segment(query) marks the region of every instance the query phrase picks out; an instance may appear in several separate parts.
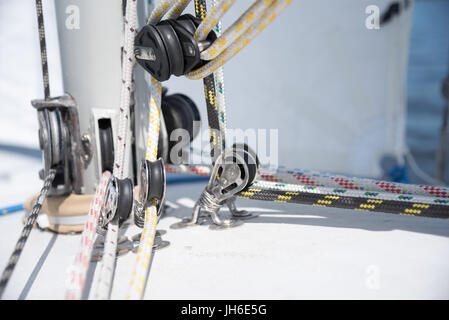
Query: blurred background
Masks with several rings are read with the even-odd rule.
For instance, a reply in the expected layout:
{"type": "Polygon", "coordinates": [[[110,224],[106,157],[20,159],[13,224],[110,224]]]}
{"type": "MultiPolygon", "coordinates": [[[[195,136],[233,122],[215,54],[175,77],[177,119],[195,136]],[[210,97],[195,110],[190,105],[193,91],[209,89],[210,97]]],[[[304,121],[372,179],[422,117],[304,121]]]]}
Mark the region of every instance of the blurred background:
{"type": "MultiPolygon", "coordinates": [[[[229,128],[278,129],[279,148],[278,163],[287,167],[324,171],[356,176],[381,178],[395,181],[430,184],[443,183],[436,180],[437,168],[436,161],[440,143],[444,109],[447,104],[442,94],[442,84],[449,71],[449,0],[435,0],[396,1],[388,0],[330,0],[300,1],[296,0],[248,46],[225,66],[225,87],[229,128]],[[369,30],[365,24],[368,15],[365,10],[370,4],[380,7],[381,23],[380,29],[369,30]]],[[[40,185],[38,174],[41,164],[37,135],[38,127],[36,113],[29,100],[43,97],[42,88],[38,37],[34,0],[0,1],[0,153],[2,161],[0,168],[0,205],[24,200],[15,198],[14,184],[33,194],[40,185]]],[[[46,0],[44,6],[52,95],[63,94],[62,73],[54,1],[46,0]]],[[[171,93],[180,92],[187,94],[197,103],[202,115],[203,129],[207,131],[207,125],[202,82],[173,77],[165,84],[171,93]]],[[[250,1],[238,1],[225,17],[224,26],[228,25],[248,7],[250,1]]],[[[445,175],[438,178],[448,184],[449,174],[446,169],[445,175]]]]}

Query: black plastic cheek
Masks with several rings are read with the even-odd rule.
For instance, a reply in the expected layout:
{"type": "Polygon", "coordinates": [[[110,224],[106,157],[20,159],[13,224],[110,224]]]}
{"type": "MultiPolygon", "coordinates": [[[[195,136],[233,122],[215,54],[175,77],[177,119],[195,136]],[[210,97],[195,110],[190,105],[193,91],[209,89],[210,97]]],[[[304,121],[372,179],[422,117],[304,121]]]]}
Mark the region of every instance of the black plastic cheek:
{"type": "Polygon", "coordinates": [[[183,74],[184,66],[184,62],[183,53],[179,39],[174,29],[169,21],[162,21],[157,27],[159,33],[164,43],[168,57],[169,61],[170,68],[170,74],[175,74],[173,75],[179,76],[183,74]]]}
{"type": "Polygon", "coordinates": [[[233,147],[234,150],[242,150],[250,155],[255,159],[256,163],[255,162],[256,167],[256,171],[259,168],[260,164],[260,162],[256,152],[251,148],[249,147],[247,143],[234,143],[232,147],[233,147]]]}
{"type": "Polygon", "coordinates": [[[162,110],[164,114],[164,118],[166,118],[166,123],[167,129],[169,136],[173,130],[186,127],[183,118],[185,118],[185,110],[183,113],[183,107],[177,99],[172,96],[167,96],[162,107],[162,110]]]}
{"type": "Polygon", "coordinates": [[[117,179],[119,194],[120,195],[118,199],[117,208],[117,212],[119,217],[120,223],[128,219],[132,209],[134,197],[133,192],[133,184],[131,180],[127,178],[122,180],[117,179]]]}
{"type": "Polygon", "coordinates": [[[164,190],[164,180],[163,175],[165,170],[162,162],[158,160],[150,164],[149,171],[149,179],[148,188],[149,186],[148,195],[148,200],[151,201],[151,199],[162,199],[164,190]]]}
{"type": "Polygon", "coordinates": [[[175,101],[176,104],[180,110],[182,116],[183,124],[183,128],[188,131],[190,140],[191,141],[195,138],[193,122],[196,121],[200,121],[199,116],[199,112],[195,104],[191,99],[186,96],[182,94],[175,94],[171,96],[171,100],[175,101]]]}
{"type": "MultiPolygon", "coordinates": [[[[161,22],[156,25],[148,25],[144,26],[137,36],[134,45],[142,50],[142,56],[137,55],[137,60],[140,65],[157,79],[162,82],[168,80],[172,74],[179,76],[183,75],[203,65],[206,61],[201,61],[199,48],[194,36],[195,31],[198,25],[201,21],[190,15],[184,15],[175,20],[166,20],[161,22]],[[143,50],[151,50],[151,53],[143,52],[143,50]]],[[[216,38],[215,32],[211,31],[207,38],[208,41],[213,42],[216,38]]]]}
{"type": "Polygon", "coordinates": [[[152,48],[156,59],[153,61],[138,59],[137,60],[140,65],[154,76],[157,80],[162,81],[168,80],[170,76],[170,64],[166,48],[161,36],[158,31],[156,26],[151,25],[146,25],[139,33],[135,40],[135,47],[143,47],[152,48]]]}
{"type": "Polygon", "coordinates": [[[185,95],[180,93],[176,94],[174,94],[174,96],[178,96],[182,98],[185,102],[186,101],[192,111],[193,119],[195,121],[201,121],[200,113],[197,106],[192,99],[185,95]]]}
{"type": "Polygon", "coordinates": [[[175,20],[190,33],[193,35],[196,31],[197,28],[202,21],[201,19],[197,18],[190,14],[184,14],[177,18],[179,19],[175,20]]]}

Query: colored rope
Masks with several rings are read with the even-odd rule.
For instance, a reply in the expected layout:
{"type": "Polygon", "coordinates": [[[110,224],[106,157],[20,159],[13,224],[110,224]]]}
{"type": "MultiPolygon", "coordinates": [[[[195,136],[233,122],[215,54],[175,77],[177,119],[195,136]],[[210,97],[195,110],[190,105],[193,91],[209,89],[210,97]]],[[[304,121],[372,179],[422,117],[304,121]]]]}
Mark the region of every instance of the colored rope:
{"type": "Polygon", "coordinates": [[[109,171],[104,172],[96,190],[93,201],[91,202],[87,220],[85,224],[81,239],[80,245],[73,264],[71,268],[70,278],[68,282],[68,286],[65,297],[66,300],[77,300],[81,299],[85,283],[86,276],[90,261],[94,242],[96,235],[96,231],[97,223],[101,207],[104,199],[104,195],[107,184],[111,175],[109,171]]]}
{"type": "MultiPolygon", "coordinates": [[[[126,299],[131,300],[142,299],[146,287],[146,283],[150,265],[150,261],[152,253],[158,219],[156,205],[152,205],[147,208],[144,208],[145,212],[144,225],[141,235],[135,265],[132,274],[126,299]]],[[[146,160],[154,162],[157,158],[161,113],[162,85],[155,78],[151,77],[151,96],[150,101],[149,124],[147,139],[146,160]]],[[[160,21],[165,14],[175,17],[188,5],[189,1],[169,1],[162,0],[158,4],[148,19],[148,23],[156,23],[160,21]]]]}
{"type": "MultiPolygon", "coordinates": [[[[226,125],[227,121],[226,116],[226,105],[225,96],[224,75],[224,71],[222,66],[214,74],[216,88],[215,86],[217,110],[219,117],[219,122],[220,130],[222,137],[222,148],[225,149],[226,147],[226,143],[225,139],[226,135],[226,125]]],[[[215,31],[218,37],[222,36],[222,24],[219,20],[216,26],[215,31]]],[[[213,0],[213,5],[214,7],[218,4],[219,0],[213,0]]]]}
{"type": "Polygon", "coordinates": [[[214,41],[214,43],[201,53],[201,59],[206,60],[211,60],[215,58],[220,54],[226,49],[228,45],[232,43],[240,37],[254,23],[259,19],[264,12],[273,1],[274,0],[259,0],[254,2],[252,6],[233,23],[230,27],[226,29],[222,35],[220,35],[218,41],[214,41]]]}
{"type": "MultiPolygon", "coordinates": [[[[203,66],[188,73],[186,77],[193,80],[207,77],[233,58],[233,57],[245,47],[269,24],[290,4],[292,0],[274,0],[263,13],[258,20],[255,20],[254,23],[249,26],[242,35],[238,37],[235,41],[227,45],[225,50],[224,50],[215,58],[203,66]]],[[[215,42],[220,42],[220,38],[218,38],[215,42]]]]}
{"type": "MultiPolygon", "coordinates": [[[[256,181],[245,191],[240,193],[239,197],[247,199],[315,205],[316,206],[345,208],[366,211],[373,211],[439,218],[449,218],[449,200],[446,193],[447,189],[429,186],[400,184],[370,179],[352,178],[341,176],[334,176],[317,172],[296,169],[292,170],[281,168],[275,173],[259,170],[256,181]]],[[[182,174],[190,174],[206,176],[210,175],[211,170],[210,166],[201,166],[185,165],[179,166],[167,165],[167,172],[182,174]]]]}
{"type": "Polygon", "coordinates": [[[50,169],[45,179],[44,184],[36,201],[27,220],[20,236],[17,242],[13,252],[10,257],[0,279],[0,298],[1,298],[13,272],[18,261],[20,257],[24,247],[28,239],[34,224],[37,218],[48,193],[51,187],[56,174],[56,169],[50,169]]]}
{"type": "MultiPolygon", "coordinates": [[[[220,129],[219,116],[217,105],[216,88],[214,74],[213,76],[212,71],[208,76],[204,77],[203,81],[204,85],[207,114],[208,119],[210,140],[211,150],[211,159],[213,166],[216,160],[221,153],[223,148],[223,133],[220,129]]],[[[207,8],[205,0],[195,0],[195,10],[196,16],[204,21],[207,16],[207,8]]],[[[217,24],[215,22],[213,25],[217,24]]]]}
{"type": "MultiPolygon", "coordinates": [[[[25,244],[28,239],[34,224],[37,218],[48,193],[51,188],[54,179],[56,175],[56,169],[50,169],[44,180],[44,184],[27,220],[13,252],[4,270],[0,279],[0,298],[1,298],[23,250],[25,244]]],[[[42,0],[36,0],[36,11],[38,23],[39,38],[43,81],[45,100],[48,100],[50,96],[48,65],[46,44],[45,29],[42,4],[42,0]]]]}
{"type": "Polygon", "coordinates": [[[42,4],[42,0],[36,0],[36,10],[38,23],[39,35],[40,48],[41,60],[42,71],[44,91],[45,100],[48,100],[50,96],[49,73],[48,68],[47,50],[46,45],[45,29],[42,4]]]}
{"type": "MultiPolygon", "coordinates": [[[[124,21],[124,26],[125,34],[123,51],[122,72],[122,80],[117,137],[115,145],[113,175],[120,179],[126,178],[127,174],[125,166],[127,163],[126,159],[127,155],[126,153],[129,128],[130,106],[132,86],[132,76],[134,67],[136,62],[134,54],[134,40],[137,28],[137,0],[128,0],[126,6],[126,13],[124,21]]],[[[99,275],[97,278],[94,296],[94,299],[109,299],[112,288],[112,282],[114,273],[117,247],[118,231],[118,218],[115,218],[109,222],[105,240],[104,252],[99,275]]]]}

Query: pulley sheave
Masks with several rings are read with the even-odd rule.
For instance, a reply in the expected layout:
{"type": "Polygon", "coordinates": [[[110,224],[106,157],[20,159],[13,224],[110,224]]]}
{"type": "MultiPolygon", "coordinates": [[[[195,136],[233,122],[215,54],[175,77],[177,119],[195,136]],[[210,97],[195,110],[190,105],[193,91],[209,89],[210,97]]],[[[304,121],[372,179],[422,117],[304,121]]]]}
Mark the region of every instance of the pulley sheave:
{"type": "MultiPolygon", "coordinates": [[[[149,24],[143,27],[137,35],[135,39],[135,50],[137,62],[156,79],[161,82],[169,79],[171,75],[181,76],[202,65],[199,45],[194,36],[195,31],[201,22],[201,20],[189,14],[185,14],[175,19],[164,20],[155,25],[149,24]]],[[[212,43],[216,38],[215,34],[212,30],[205,41],[212,43]]]]}

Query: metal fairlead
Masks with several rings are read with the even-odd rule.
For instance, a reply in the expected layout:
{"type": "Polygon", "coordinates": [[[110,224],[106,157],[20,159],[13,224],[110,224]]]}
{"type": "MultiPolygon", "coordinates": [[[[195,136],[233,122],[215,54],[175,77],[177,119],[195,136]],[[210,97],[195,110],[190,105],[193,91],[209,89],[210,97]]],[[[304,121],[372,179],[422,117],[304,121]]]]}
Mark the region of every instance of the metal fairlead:
{"type": "MultiPolygon", "coordinates": [[[[239,226],[244,223],[238,219],[237,220],[239,211],[235,208],[233,201],[235,195],[248,188],[254,181],[257,171],[256,159],[247,151],[238,147],[234,147],[223,152],[217,159],[208,184],[195,205],[191,219],[186,219],[171,226],[171,228],[176,229],[197,225],[199,222],[200,214],[202,210],[210,217],[213,223],[210,227],[212,229],[222,229],[239,226]],[[223,219],[219,217],[218,212],[224,203],[228,205],[229,209],[237,215],[230,219],[223,219]]],[[[240,212],[244,217],[248,217],[247,212],[240,212]]]]}
{"type": "Polygon", "coordinates": [[[75,100],[69,95],[65,95],[60,97],[50,98],[47,100],[34,100],[30,103],[38,110],[39,134],[39,139],[40,147],[43,152],[44,169],[39,173],[42,179],[47,176],[50,169],[56,169],[56,175],[48,195],[66,195],[71,193],[72,191],[78,194],[82,193],[84,163],[86,158],[80,135],[78,112],[75,100]]]}

